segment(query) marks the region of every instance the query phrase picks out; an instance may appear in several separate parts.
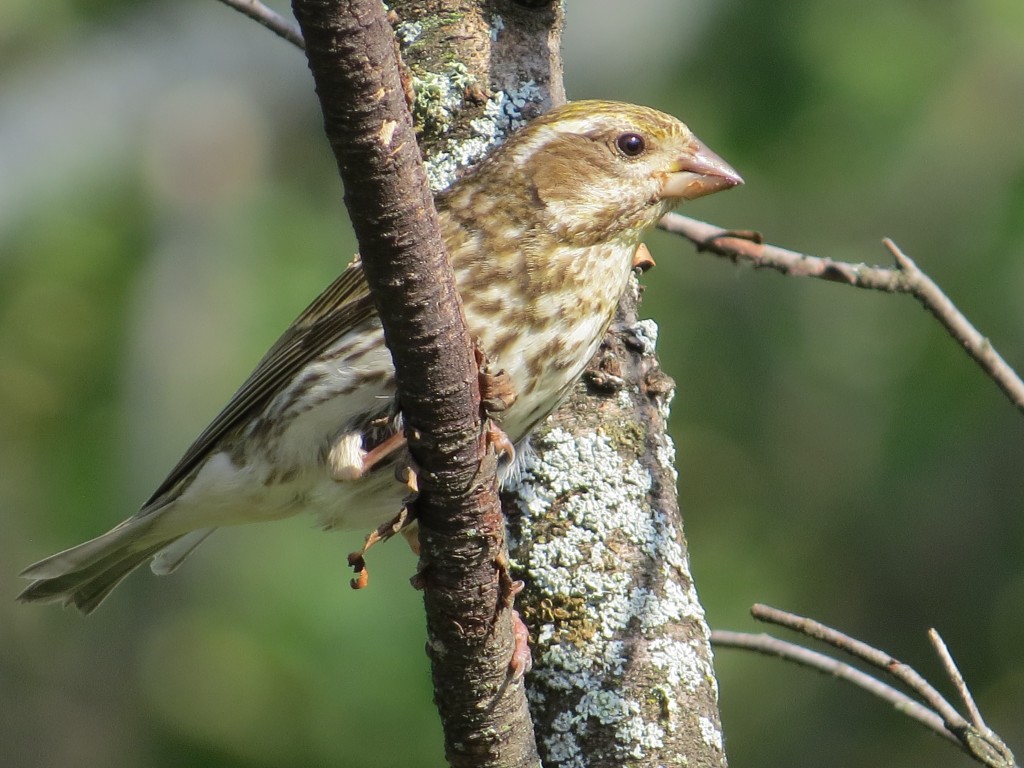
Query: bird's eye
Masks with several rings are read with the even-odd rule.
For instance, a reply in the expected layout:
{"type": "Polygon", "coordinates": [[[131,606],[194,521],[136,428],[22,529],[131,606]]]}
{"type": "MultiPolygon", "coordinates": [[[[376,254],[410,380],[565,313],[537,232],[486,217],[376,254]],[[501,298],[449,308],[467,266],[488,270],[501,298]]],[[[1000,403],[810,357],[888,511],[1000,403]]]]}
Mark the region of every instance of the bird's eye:
{"type": "Polygon", "coordinates": [[[620,152],[628,157],[637,157],[645,151],[646,147],[646,143],[643,137],[636,133],[629,132],[620,135],[616,141],[616,146],[620,152]]]}

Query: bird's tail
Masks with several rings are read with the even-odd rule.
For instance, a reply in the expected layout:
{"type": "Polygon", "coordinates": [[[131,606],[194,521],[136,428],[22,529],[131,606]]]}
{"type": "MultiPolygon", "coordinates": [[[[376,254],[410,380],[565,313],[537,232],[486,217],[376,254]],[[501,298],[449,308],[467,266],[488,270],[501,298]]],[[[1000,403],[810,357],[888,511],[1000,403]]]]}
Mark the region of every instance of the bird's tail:
{"type": "Polygon", "coordinates": [[[132,517],[103,535],[53,555],[26,568],[20,575],[34,581],[17,598],[24,602],[62,602],[65,606],[73,605],[84,614],[90,614],[130,572],[155,556],[154,571],[161,574],[170,573],[213,529],[166,537],[152,535],[152,520],[147,517],[132,517]]]}

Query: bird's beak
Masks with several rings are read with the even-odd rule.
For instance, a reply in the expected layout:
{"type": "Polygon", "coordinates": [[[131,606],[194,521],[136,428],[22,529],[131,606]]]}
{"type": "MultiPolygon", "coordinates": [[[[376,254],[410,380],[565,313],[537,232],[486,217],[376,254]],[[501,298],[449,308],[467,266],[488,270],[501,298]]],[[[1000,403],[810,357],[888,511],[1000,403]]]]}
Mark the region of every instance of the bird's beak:
{"type": "Polygon", "coordinates": [[[673,165],[671,172],[665,174],[661,190],[662,199],[672,198],[683,200],[690,200],[742,184],[743,180],[735,170],[694,136],[689,148],[673,165]]]}

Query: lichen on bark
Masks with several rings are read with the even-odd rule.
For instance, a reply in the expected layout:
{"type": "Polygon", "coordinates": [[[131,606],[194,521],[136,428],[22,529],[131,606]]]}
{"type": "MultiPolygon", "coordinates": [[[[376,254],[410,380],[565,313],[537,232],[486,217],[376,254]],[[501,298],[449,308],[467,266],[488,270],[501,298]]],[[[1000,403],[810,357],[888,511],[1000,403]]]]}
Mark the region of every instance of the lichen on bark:
{"type": "Polygon", "coordinates": [[[502,141],[507,134],[554,105],[564,102],[558,46],[563,13],[560,3],[544,9],[530,11],[502,1],[454,0],[445,3],[398,0],[390,4],[392,21],[406,68],[406,83],[431,186],[435,192],[448,186],[461,171],[483,158],[491,148],[502,141]]]}

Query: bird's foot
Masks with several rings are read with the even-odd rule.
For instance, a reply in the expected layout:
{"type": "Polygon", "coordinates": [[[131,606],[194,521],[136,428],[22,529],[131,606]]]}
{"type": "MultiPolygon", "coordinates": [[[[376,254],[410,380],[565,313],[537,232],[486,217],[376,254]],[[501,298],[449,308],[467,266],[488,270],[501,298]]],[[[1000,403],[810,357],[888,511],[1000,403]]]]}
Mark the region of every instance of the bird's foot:
{"type": "Polygon", "coordinates": [[[525,585],[523,581],[512,579],[508,558],[501,555],[496,562],[499,580],[500,598],[504,607],[510,608],[514,644],[512,653],[509,663],[509,673],[511,681],[517,681],[532,669],[532,655],[529,643],[529,630],[523,621],[519,612],[513,607],[517,595],[523,591],[525,585]]]}
{"type": "MultiPolygon", "coordinates": [[[[509,672],[512,680],[519,680],[532,669],[532,653],[529,643],[529,631],[517,609],[511,609],[514,643],[513,652],[509,664],[509,672]]],[[[523,590],[523,581],[516,581],[512,583],[515,588],[514,595],[523,590]]]]}
{"type": "Polygon", "coordinates": [[[489,419],[487,423],[485,439],[488,447],[493,451],[496,456],[500,459],[504,456],[510,464],[515,461],[516,453],[515,446],[505,432],[494,421],[489,419]]]}
{"type": "Polygon", "coordinates": [[[474,351],[479,371],[478,379],[481,398],[481,405],[484,410],[485,415],[492,416],[502,413],[516,401],[517,397],[510,377],[504,369],[494,370],[486,355],[479,346],[475,346],[474,351]]]}
{"type": "MultiPolygon", "coordinates": [[[[401,532],[408,540],[410,535],[415,536],[415,517],[409,506],[404,506],[397,516],[379,526],[368,534],[361,549],[348,555],[348,563],[353,569],[355,576],[351,579],[350,584],[353,589],[363,589],[368,585],[369,576],[365,556],[369,549],[380,542],[386,541],[396,534],[401,532]]],[[[414,550],[418,549],[418,539],[414,550]]]]}

